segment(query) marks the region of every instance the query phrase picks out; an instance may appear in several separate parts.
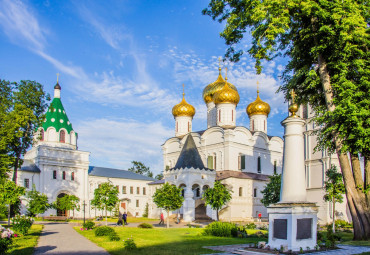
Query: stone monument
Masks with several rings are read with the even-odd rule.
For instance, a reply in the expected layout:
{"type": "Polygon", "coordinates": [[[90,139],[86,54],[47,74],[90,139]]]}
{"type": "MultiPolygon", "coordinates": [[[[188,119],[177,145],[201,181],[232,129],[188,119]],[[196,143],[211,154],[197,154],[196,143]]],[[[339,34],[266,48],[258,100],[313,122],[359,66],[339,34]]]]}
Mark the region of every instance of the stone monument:
{"type": "Polygon", "coordinates": [[[292,90],[292,104],[289,108],[291,115],[281,122],[284,127],[284,145],[282,183],[280,197],[280,201],[277,203],[268,207],[267,211],[269,216],[269,235],[268,244],[271,249],[277,248],[278,249],[298,251],[302,248],[303,250],[312,249],[316,246],[317,220],[317,216],[318,208],[315,203],[308,202],[306,196],[306,188],[304,162],[304,152],[303,129],[305,122],[303,119],[297,116],[298,106],[294,101],[295,94],[292,90]]]}

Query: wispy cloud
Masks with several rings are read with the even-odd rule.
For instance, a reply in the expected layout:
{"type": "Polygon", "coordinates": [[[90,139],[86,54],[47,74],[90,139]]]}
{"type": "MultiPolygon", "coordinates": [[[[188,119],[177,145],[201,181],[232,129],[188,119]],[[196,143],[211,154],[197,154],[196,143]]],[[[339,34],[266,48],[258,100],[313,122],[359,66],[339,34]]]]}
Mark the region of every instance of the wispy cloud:
{"type": "Polygon", "coordinates": [[[131,161],[134,160],[143,162],[158,173],[163,169],[161,150],[161,144],[169,137],[173,136],[173,130],[165,127],[159,122],[150,122],[144,123],[129,119],[115,119],[103,118],[101,119],[94,119],[87,121],[80,122],[75,124],[76,130],[80,131],[78,135],[85,138],[79,142],[79,149],[95,152],[91,156],[93,161],[99,163],[101,162],[121,169],[126,169],[131,166],[131,161]]]}
{"type": "Polygon", "coordinates": [[[12,42],[21,45],[26,42],[30,44],[32,49],[43,50],[46,42],[45,37],[48,31],[44,28],[41,28],[33,10],[29,6],[22,2],[18,0],[0,0],[0,25],[5,33],[12,42]]]}

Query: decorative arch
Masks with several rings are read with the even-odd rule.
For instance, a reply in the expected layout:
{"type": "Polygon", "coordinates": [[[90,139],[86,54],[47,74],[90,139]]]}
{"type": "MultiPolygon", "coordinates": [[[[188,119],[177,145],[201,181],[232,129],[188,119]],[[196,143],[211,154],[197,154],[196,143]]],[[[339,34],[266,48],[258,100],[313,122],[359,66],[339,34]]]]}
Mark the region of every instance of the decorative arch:
{"type": "Polygon", "coordinates": [[[59,131],[59,142],[64,143],[66,142],[66,134],[65,129],[64,131],[63,129],[59,131]]]}

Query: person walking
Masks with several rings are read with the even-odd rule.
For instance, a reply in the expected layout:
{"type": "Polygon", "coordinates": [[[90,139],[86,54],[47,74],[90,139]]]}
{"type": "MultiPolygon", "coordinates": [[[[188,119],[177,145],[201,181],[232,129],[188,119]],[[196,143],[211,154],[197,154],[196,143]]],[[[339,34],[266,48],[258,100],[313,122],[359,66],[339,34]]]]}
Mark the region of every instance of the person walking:
{"type": "Polygon", "coordinates": [[[125,225],[128,225],[127,220],[127,214],[125,211],[123,215],[122,214],[122,218],[123,220],[125,225]]]}
{"type": "Polygon", "coordinates": [[[160,220],[159,225],[162,225],[160,224],[164,225],[164,218],[163,211],[160,215],[160,220]]]}
{"type": "Polygon", "coordinates": [[[116,225],[118,226],[122,226],[123,225],[123,221],[122,218],[123,220],[123,216],[120,211],[119,214],[118,220],[116,225]]]}

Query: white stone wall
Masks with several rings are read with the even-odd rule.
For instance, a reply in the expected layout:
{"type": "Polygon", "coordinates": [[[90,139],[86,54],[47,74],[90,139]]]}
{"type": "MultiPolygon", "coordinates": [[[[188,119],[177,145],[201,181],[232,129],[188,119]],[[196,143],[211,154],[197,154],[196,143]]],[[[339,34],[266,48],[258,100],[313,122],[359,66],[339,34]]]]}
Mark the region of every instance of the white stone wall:
{"type": "Polygon", "coordinates": [[[236,105],[234,104],[227,103],[223,103],[221,104],[217,104],[216,108],[217,116],[217,126],[224,127],[235,127],[236,123],[236,105]]]}
{"type": "MultiPolygon", "coordinates": [[[[148,183],[153,181],[138,180],[115,178],[111,178],[89,175],[89,192],[88,197],[89,205],[87,210],[89,218],[90,217],[102,216],[106,213],[91,207],[91,201],[94,197],[94,191],[101,183],[109,182],[118,187],[119,190],[118,197],[120,200],[119,209],[122,213],[126,211],[129,214],[133,216],[141,217],[144,212],[147,203],[149,203],[150,192],[148,183]],[[127,187],[126,188],[126,194],[123,193],[123,186],[127,187]],[[143,193],[145,188],[145,194],[143,193]]],[[[109,212],[108,215],[112,215],[109,212]]]]}
{"type": "Polygon", "coordinates": [[[181,137],[192,131],[192,117],[188,116],[177,116],[179,117],[175,117],[175,136],[177,137],[181,137]]]}
{"type": "Polygon", "coordinates": [[[267,133],[267,116],[263,114],[256,114],[251,116],[250,117],[250,130],[253,131],[258,131],[262,132],[267,133]]]}
{"type": "Polygon", "coordinates": [[[215,105],[213,101],[208,103],[207,104],[207,128],[213,127],[217,125],[217,113],[215,105]]]}

